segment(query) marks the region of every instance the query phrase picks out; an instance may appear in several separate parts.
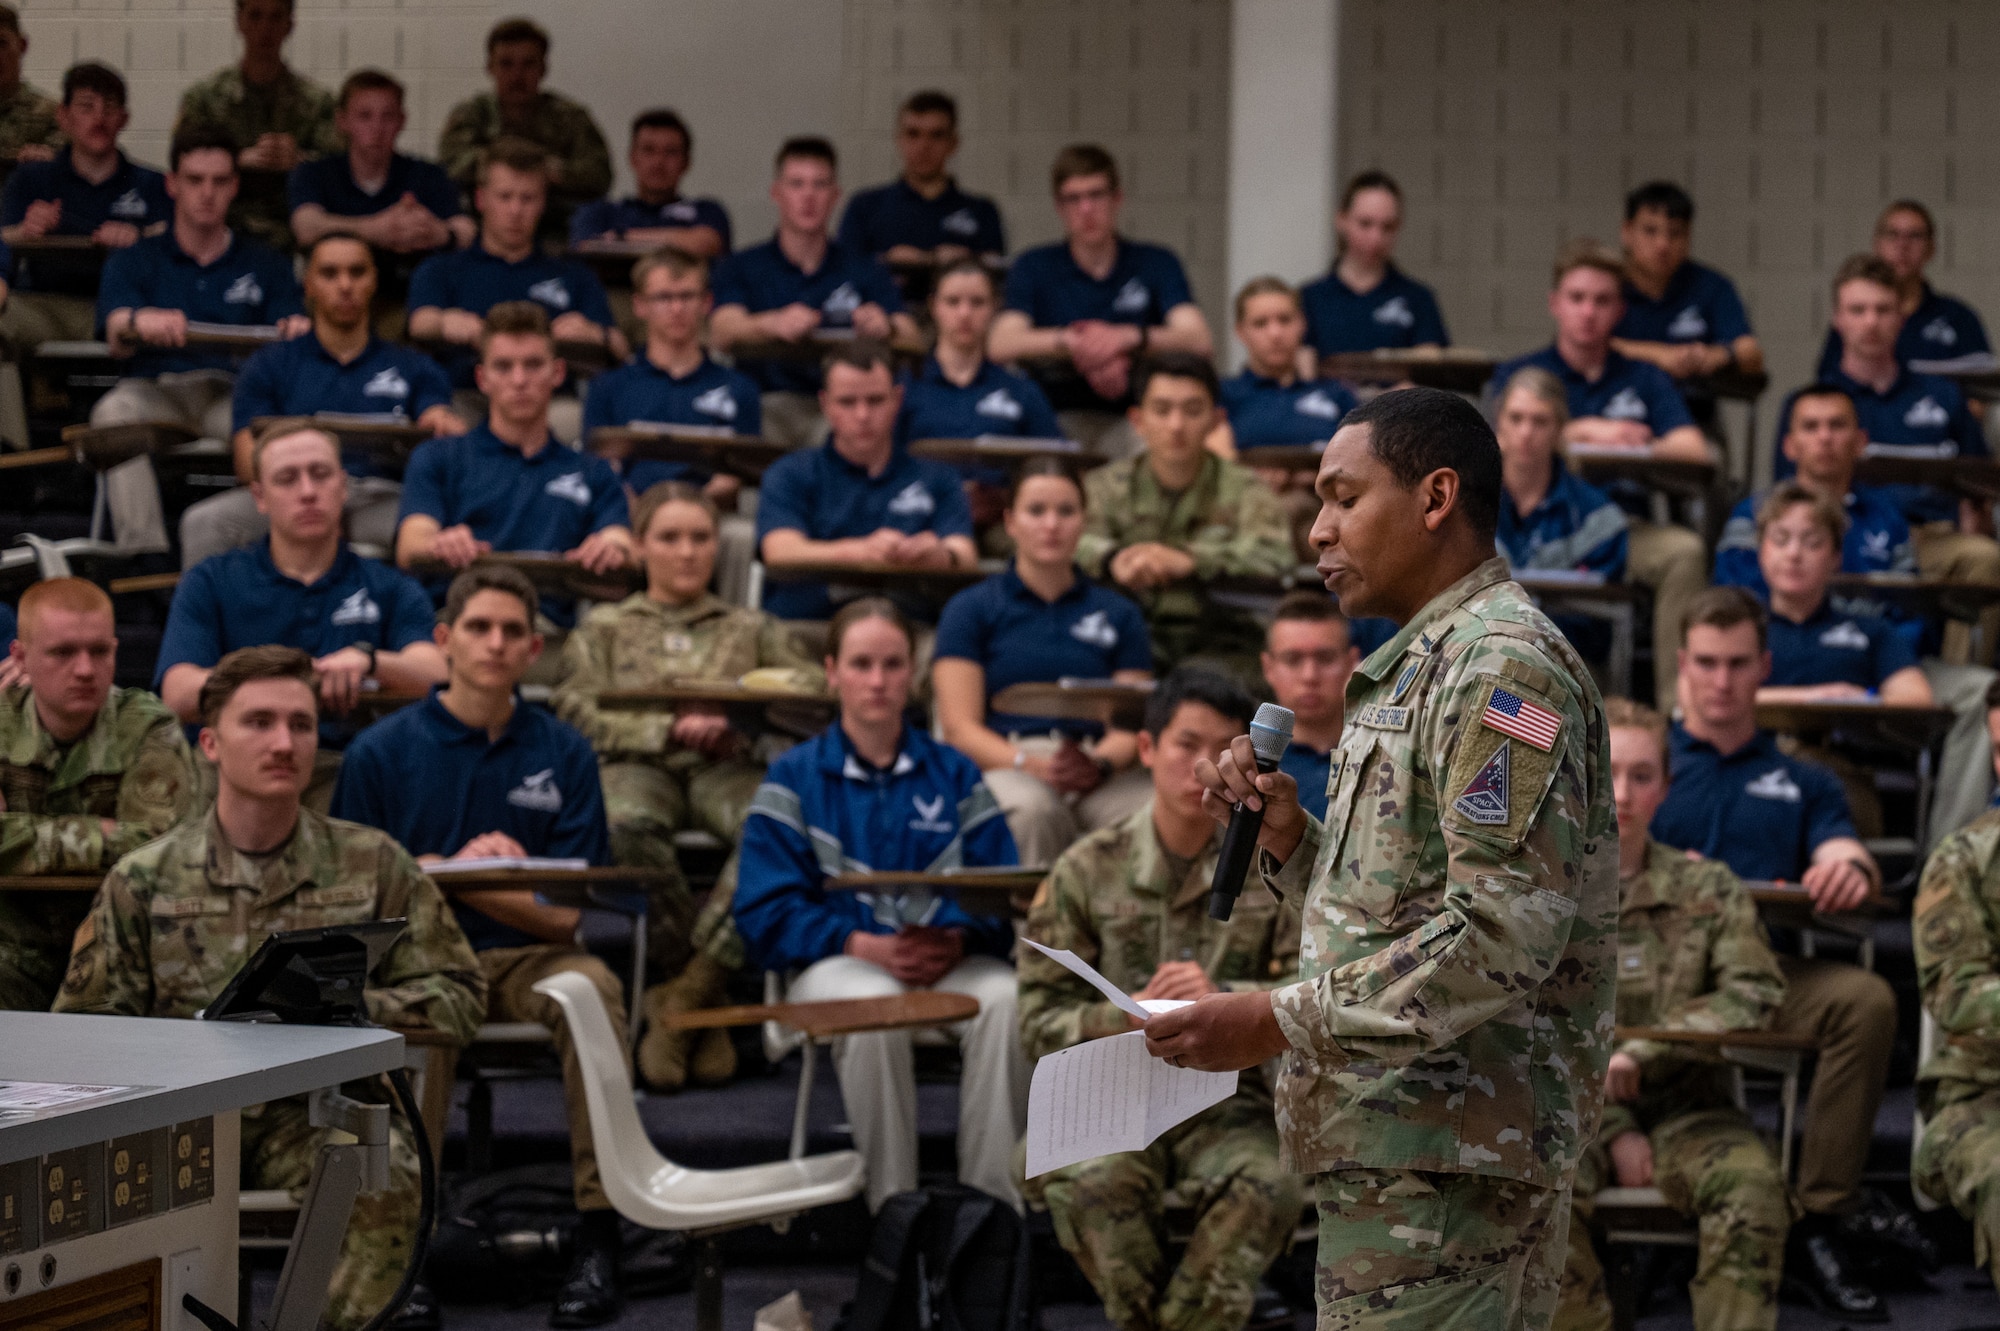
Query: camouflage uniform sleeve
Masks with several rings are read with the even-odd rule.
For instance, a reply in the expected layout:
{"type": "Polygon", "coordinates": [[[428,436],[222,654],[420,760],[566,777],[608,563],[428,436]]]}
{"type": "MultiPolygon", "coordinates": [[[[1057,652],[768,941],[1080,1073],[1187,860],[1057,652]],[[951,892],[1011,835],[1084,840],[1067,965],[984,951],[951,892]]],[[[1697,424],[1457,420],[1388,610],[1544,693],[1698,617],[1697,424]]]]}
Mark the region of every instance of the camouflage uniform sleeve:
{"type": "Polygon", "coordinates": [[[438,161],[448,176],[464,190],[472,190],[476,180],[480,155],[491,136],[480,97],[472,97],[453,108],[440,134],[438,161]]]}
{"type": "Polygon", "coordinates": [[[762,615],[757,643],[757,666],[762,667],[778,667],[796,669],[807,672],[818,689],[825,689],[824,666],[803,650],[787,625],[771,615],[762,615]]]}
{"type": "Polygon", "coordinates": [[[674,720],[673,712],[654,710],[609,710],[598,707],[596,696],[610,687],[613,671],[610,657],[615,619],[594,614],[569,635],[564,647],[563,677],[551,700],[557,715],[585,735],[600,755],[615,753],[657,754],[666,752],[674,720]]]}
{"type": "Polygon", "coordinates": [[[1977,823],[1972,830],[1956,832],[1939,845],[1924,869],[1913,910],[1914,947],[1924,1005],[1945,1036],[2000,1041],[2000,948],[1996,948],[1995,920],[1982,890],[1985,868],[1979,851],[1986,839],[1973,836],[1977,823]]]}
{"type": "Polygon", "coordinates": [[[1291,570],[1296,564],[1289,523],[1278,499],[1261,480],[1251,477],[1244,482],[1241,493],[1226,515],[1206,523],[1194,533],[1187,547],[1196,562],[1196,577],[1207,579],[1220,574],[1278,576],[1291,570]]]}
{"type": "Polygon", "coordinates": [[[150,888],[143,874],[122,863],[107,876],[75,934],[67,973],[51,1010],[57,1012],[144,1016],[153,1013],[152,961],[150,955],[150,888]]]}
{"type": "Polygon", "coordinates": [[[305,116],[297,141],[302,152],[309,157],[325,156],[342,150],[344,145],[334,123],[336,101],[333,93],[318,83],[302,80],[302,98],[305,116]]]}
{"type": "MultiPolygon", "coordinates": [[[[1297,906],[1281,899],[1280,908],[1274,915],[1267,947],[1268,954],[1265,976],[1254,979],[1239,979],[1220,981],[1218,987],[1226,992],[1251,992],[1276,990],[1296,982],[1298,978],[1302,931],[1302,922],[1297,906]]],[[[1277,888],[1271,888],[1273,895],[1277,895],[1277,888]]]]}
{"type": "Polygon", "coordinates": [[[1085,529],[1080,538],[1075,558],[1078,565],[1093,578],[1105,577],[1107,563],[1120,544],[1121,539],[1113,524],[1119,511],[1116,489],[1107,474],[1112,468],[1108,466],[1088,472],[1084,478],[1084,489],[1087,501],[1085,529]]]}
{"type": "Polygon", "coordinates": [[[385,839],[380,844],[375,872],[382,887],[379,898],[384,918],[404,917],[407,927],[378,967],[366,995],[370,1017],[383,1026],[436,1029],[467,1045],[486,1016],[488,986],[481,966],[438,887],[401,848],[385,839]]]}
{"type": "Polygon", "coordinates": [[[1577,918],[1587,877],[1577,870],[1601,849],[1585,842],[1612,834],[1607,819],[1591,810],[1589,737],[1584,693],[1528,641],[1491,636],[1467,646],[1426,700],[1419,723],[1431,773],[1449,773],[1435,797],[1446,857],[1441,905],[1427,921],[1381,950],[1274,993],[1273,1008],[1289,1042],[1309,1059],[1333,1070],[1360,1056],[1396,1066],[1443,1047],[1513,1005],[1551,976],[1579,927],[1606,934],[1615,930],[1615,896],[1605,918],[1577,918]],[[1480,725],[1492,688],[1502,686],[1561,717],[1561,729],[1548,752],[1480,725]],[[1482,825],[1450,802],[1497,760],[1507,762],[1515,795],[1504,824],[1482,825]]]}
{"type": "MultiPolygon", "coordinates": [[[[1719,863],[1701,866],[1711,872],[1718,917],[1711,930],[1707,969],[1715,987],[1659,1015],[1657,1025],[1671,1029],[1698,1031],[1756,1030],[1765,1028],[1784,998],[1783,972],[1769,947],[1753,901],[1738,879],[1719,863]]],[[[1628,1041],[1619,1047],[1648,1071],[1663,1058],[1685,1057],[1688,1051],[1664,1042],[1628,1041]]]]}
{"type": "MultiPolygon", "coordinates": [[[[1018,1005],[1022,1046],[1031,1060],[1092,1039],[1133,1030],[1126,1015],[1080,978],[1032,948],[1020,948],[1017,955],[1018,1005]]],[[[1094,966],[1100,953],[1099,940],[1084,908],[1097,860],[1088,855],[1066,854],[1060,857],[1038,892],[1026,922],[1025,936],[1054,949],[1071,951],[1094,966]]]]}
{"type": "Polygon", "coordinates": [[[120,785],[116,814],[117,831],[104,851],[104,859],[112,862],[163,833],[188,813],[195,796],[197,781],[189,749],[178,720],[165,715],[146,733],[120,785]]]}
{"type": "Polygon", "coordinates": [[[587,108],[574,103],[565,103],[563,107],[563,127],[564,153],[562,192],[575,199],[597,199],[607,194],[613,184],[614,170],[608,145],[587,108]]]}

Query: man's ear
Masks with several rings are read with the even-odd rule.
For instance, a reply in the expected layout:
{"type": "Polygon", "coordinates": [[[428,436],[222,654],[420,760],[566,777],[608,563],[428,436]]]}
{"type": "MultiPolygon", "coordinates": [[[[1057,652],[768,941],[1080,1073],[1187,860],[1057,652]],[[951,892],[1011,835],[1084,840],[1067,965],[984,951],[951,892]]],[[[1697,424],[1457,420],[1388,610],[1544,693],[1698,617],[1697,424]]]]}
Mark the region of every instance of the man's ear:
{"type": "Polygon", "coordinates": [[[214,727],[203,725],[197,734],[197,743],[204,757],[212,764],[217,764],[219,757],[219,743],[214,727]]]}
{"type": "Polygon", "coordinates": [[[450,626],[444,623],[437,623],[433,629],[433,643],[442,650],[445,646],[450,636],[450,626]]]}
{"type": "Polygon", "coordinates": [[[1460,475],[1453,468],[1440,468],[1426,475],[1419,483],[1423,506],[1423,519],[1427,530],[1434,533],[1439,531],[1450,516],[1456,511],[1461,481],[1460,475]]]}
{"type": "Polygon", "coordinates": [[[1156,751],[1155,739],[1150,732],[1142,728],[1137,733],[1137,756],[1140,763],[1147,768],[1151,769],[1156,751]]]}

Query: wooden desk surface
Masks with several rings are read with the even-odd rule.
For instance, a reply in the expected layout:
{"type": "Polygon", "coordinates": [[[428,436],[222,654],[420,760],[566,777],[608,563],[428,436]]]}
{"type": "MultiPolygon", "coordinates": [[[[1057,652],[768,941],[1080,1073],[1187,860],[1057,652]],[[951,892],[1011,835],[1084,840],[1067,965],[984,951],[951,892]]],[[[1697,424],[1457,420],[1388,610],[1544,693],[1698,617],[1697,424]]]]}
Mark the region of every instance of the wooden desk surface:
{"type": "MultiPolygon", "coordinates": [[[[770,338],[748,339],[733,344],[727,349],[733,360],[804,361],[816,364],[835,348],[851,344],[857,339],[851,329],[826,329],[815,331],[800,339],[793,341],[770,338]]],[[[891,337],[887,342],[892,354],[901,359],[920,359],[929,352],[925,341],[891,337]]]]}
{"type": "Polygon", "coordinates": [[[33,892],[68,893],[95,892],[105,875],[101,874],[52,874],[48,875],[0,875],[0,892],[33,892]]]}
{"type": "Polygon", "coordinates": [[[161,422],[141,422],[121,425],[97,426],[81,423],[64,427],[61,438],[75,461],[99,470],[104,470],[137,457],[158,454],[193,442],[200,437],[198,433],[178,424],[161,422]]]}
{"type": "Polygon", "coordinates": [[[914,456],[955,464],[1007,466],[1042,457],[1054,457],[1068,462],[1084,471],[1102,464],[1107,459],[1070,441],[986,436],[974,439],[927,438],[911,442],[909,452],[914,456]]]}
{"type": "Polygon", "coordinates": [[[589,453],[615,461],[632,458],[693,464],[713,472],[725,472],[756,484],[770,465],[790,451],[786,446],[761,437],[740,435],[717,436],[694,430],[637,422],[630,425],[592,429],[584,442],[589,453]]]}
{"type": "Polygon", "coordinates": [[[656,688],[607,691],[597,694],[597,706],[609,710],[646,710],[654,708],[675,708],[690,703],[707,703],[728,706],[747,706],[800,705],[837,708],[837,700],[826,694],[804,694],[781,690],[746,688],[729,681],[686,681],[667,684],[656,688]]]}
{"type": "Polygon", "coordinates": [[[1684,386],[1695,394],[1704,391],[1717,398],[1755,403],[1769,387],[1770,375],[1763,371],[1750,372],[1731,367],[1711,375],[1692,378],[1684,386]]]}
{"type": "Polygon", "coordinates": [[[1097,682],[1064,686],[1058,682],[1034,682],[1011,685],[992,697],[992,711],[1028,716],[1090,721],[1120,730],[1136,730],[1142,722],[1146,703],[1153,690],[1147,686],[1097,682]]]}
{"type": "Polygon", "coordinates": [[[1856,466],[1855,481],[1869,485],[1905,484],[1930,486],[1981,499],[2000,497],[2000,463],[1988,458],[1960,457],[1955,458],[1909,457],[1871,452],[1863,457],[1856,466]]]}
{"type": "Polygon", "coordinates": [[[1640,588],[1631,583],[1573,577],[1544,570],[1518,569],[1512,571],[1512,578],[1531,594],[1552,599],[1564,599],[1605,603],[1633,603],[1640,597],[1640,588]]]}
{"type": "MultiPolygon", "coordinates": [[[[644,571],[630,566],[604,574],[595,574],[558,554],[539,552],[494,552],[480,556],[474,566],[513,568],[522,573],[541,590],[553,594],[575,596],[593,600],[619,600],[644,587],[644,571]]],[[[437,560],[421,560],[413,563],[409,570],[415,577],[447,579],[461,572],[437,560]]]]}
{"type": "Polygon", "coordinates": [[[673,875],[658,869],[622,866],[593,866],[580,869],[486,869],[461,872],[426,873],[444,890],[540,889],[546,887],[567,887],[587,888],[613,886],[646,886],[673,881],[673,875]]]}
{"type": "Polygon", "coordinates": [[[982,581],[996,570],[981,567],[919,568],[881,563],[767,562],[764,566],[766,580],[770,582],[821,582],[843,586],[900,588],[947,594],[982,581]]]}
{"type": "Polygon", "coordinates": [[[2000,586],[1952,581],[1935,581],[1889,574],[1838,574],[1832,579],[1831,590],[1842,597],[1867,598],[1902,607],[1922,615],[1935,614],[1961,621],[1975,621],[1985,608],[2000,601],[2000,586]]]}
{"type": "Polygon", "coordinates": [[[915,990],[892,997],[800,1003],[742,1005],[672,1013],[664,1017],[667,1029],[688,1030],[754,1025],[770,1021],[801,1031],[816,1040],[842,1034],[955,1024],[977,1015],[980,1004],[969,995],[927,990],[915,990]]]}
{"type": "Polygon", "coordinates": [[[1238,448],[1237,460],[1241,465],[1255,469],[1270,469],[1317,472],[1321,462],[1324,441],[1320,445],[1250,446],[1238,448]]]}
{"type": "Polygon", "coordinates": [[[1713,460],[1659,458],[1642,449],[1624,449],[1587,445],[1571,445],[1563,452],[1567,463],[1584,479],[1597,483],[1613,481],[1633,481],[1672,495],[1701,498],[1713,490],[1718,468],[1713,460]]]}
{"type": "Polygon", "coordinates": [[[111,247],[103,245],[87,235],[64,235],[50,234],[37,237],[24,237],[8,245],[16,255],[32,255],[38,253],[89,254],[108,255],[111,247]]]}
{"type": "Polygon", "coordinates": [[[1883,705],[1879,703],[1829,701],[1806,703],[1757,703],[1756,720],[1758,727],[1803,736],[1821,736],[1836,730],[1847,732],[1866,731],[1887,744],[1915,748],[1927,746],[1948,732],[1954,719],[1950,709],[1883,705]]]}
{"type": "Polygon", "coordinates": [[[1494,357],[1473,349],[1449,348],[1428,352],[1396,350],[1337,354],[1319,359],[1318,374],[1359,383],[1387,385],[1407,381],[1424,386],[1465,393],[1478,393],[1483,389],[1498,363],[1494,357]]]}

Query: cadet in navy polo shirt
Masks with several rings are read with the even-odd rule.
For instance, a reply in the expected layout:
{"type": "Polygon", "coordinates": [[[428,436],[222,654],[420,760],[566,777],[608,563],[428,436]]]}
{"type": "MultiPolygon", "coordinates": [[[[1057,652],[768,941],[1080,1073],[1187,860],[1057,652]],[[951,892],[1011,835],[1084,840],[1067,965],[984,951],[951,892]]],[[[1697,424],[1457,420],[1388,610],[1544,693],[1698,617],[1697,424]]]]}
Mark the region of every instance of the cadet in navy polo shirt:
{"type": "MultiPolygon", "coordinates": [[[[1952,360],[1992,351],[1980,316],[1967,304],[1932,288],[1923,273],[1935,253],[1935,222],[1928,208],[1916,200],[1904,199],[1891,203],[1878,218],[1871,252],[1890,266],[1904,319],[1894,343],[1894,357],[1899,362],[1952,360]]],[[[1829,327],[1816,373],[1822,381],[1831,375],[1842,359],[1843,341],[1839,328],[1829,327]]]]}
{"type": "MultiPolygon", "coordinates": [[[[413,340],[441,340],[468,349],[478,341],[482,316],[502,302],[531,301],[546,310],[556,339],[607,344],[618,359],[630,352],[623,335],[616,327],[608,296],[596,275],[580,262],[548,256],[537,247],[536,234],[548,197],[548,164],[542,151],[520,139],[498,141],[482,164],[474,202],[481,220],[479,240],[462,250],[433,256],[418,266],[410,281],[408,332],[413,340]]],[[[456,388],[472,388],[476,356],[467,349],[446,356],[456,388]]]]}
{"type": "Polygon", "coordinates": [[[953,596],[940,616],[932,674],[939,724],[946,741],[977,763],[1004,811],[1024,864],[1049,865],[1079,834],[1115,823],[1151,797],[1151,783],[1137,763],[1137,741],[1134,732],[1108,732],[1096,723],[993,711],[994,696],[1014,684],[1076,678],[1136,683],[1151,680],[1152,656],[1147,624],[1136,602],[1086,577],[1074,562],[1085,518],[1082,484],[1064,460],[1043,456],[1022,464],[1005,509],[1005,527],[1016,552],[1007,570],[953,596]]]}
{"type": "Polygon", "coordinates": [[[307,802],[324,812],[340,750],[355,731],[351,711],[364,690],[378,688],[411,694],[444,679],[444,661],[431,640],[434,614],[429,598],[411,577],[356,554],[341,537],[341,517],[347,478],[339,466],[338,443],[313,429],[293,429],[268,436],[254,452],[252,492],[270,521],[269,535],[258,543],[206,559],[186,572],[176,590],[161,642],[154,685],[170,709],[192,726],[200,720],[200,689],[223,656],[239,648],[277,643],[310,652],[320,675],[322,755],[307,802]]]}
{"type": "Polygon", "coordinates": [[[679,249],[700,258],[713,259],[730,252],[732,237],[729,212],[715,198],[684,198],[679,191],[680,182],[692,162],[692,133],[677,112],[661,107],[641,112],[632,122],[628,158],[638,192],[621,200],[603,199],[584,203],[570,219],[571,244],[593,239],[617,239],[679,249]]]}
{"type": "MultiPolygon", "coordinates": [[[[397,564],[406,568],[420,561],[438,561],[461,570],[486,551],[561,553],[593,573],[607,573],[634,562],[625,489],[605,461],[561,446],[549,429],[549,403],[564,374],[544,312],[529,302],[497,305],[490,313],[476,381],[491,404],[487,420],[465,436],[429,441],[414,452],[405,473],[396,545],[397,564]]],[[[574,619],[568,604],[545,597],[542,608],[554,623],[566,628],[574,619]]]]}
{"type": "Polygon", "coordinates": [[[1253,278],[1235,297],[1235,333],[1247,352],[1245,369],[1220,383],[1219,404],[1227,418],[1221,430],[1237,451],[1266,446],[1325,445],[1343,416],[1359,404],[1351,389],[1337,380],[1306,378],[1297,370],[1306,327],[1298,292],[1276,277],[1253,278]]]}
{"type": "Polygon", "coordinates": [[[1306,285],[1300,293],[1307,325],[1306,340],[1318,356],[1392,348],[1450,345],[1450,338],[1432,289],[1398,270],[1392,259],[1402,220],[1402,197],[1399,185],[1388,174],[1370,169],[1357,175],[1346,184],[1336,218],[1338,254],[1328,274],[1306,285]]]}
{"type": "Polygon", "coordinates": [[[1073,373],[1051,374],[1043,383],[1058,410],[1095,413],[1068,424],[1073,436],[1090,445],[1118,426],[1129,400],[1133,359],[1143,351],[1184,351],[1206,357],[1214,353],[1210,330],[1193,298],[1180,260],[1165,247],[1125,239],[1117,230],[1123,197],[1116,161],[1101,146],[1077,143],[1060,151],[1052,168],[1052,192],[1065,235],[1063,242],[1024,251],[1009,268],[1004,311],[995,321],[988,351],[997,361],[1067,361],[1073,373]]]}
{"type": "MultiPolygon", "coordinates": [[[[309,416],[323,412],[388,418],[424,426],[435,436],[461,435],[469,427],[451,408],[451,389],[443,371],[431,358],[403,345],[384,342],[374,336],[371,313],[377,273],[371,248],[353,236],[328,231],[304,249],[305,289],[313,314],[313,331],[307,336],[263,348],[251,357],[237,377],[232,399],[232,441],[239,478],[250,480],[254,424],[260,419],[309,416]]],[[[180,523],[183,568],[260,538],[267,525],[248,489],[229,490],[189,506],[180,523]]],[[[349,538],[385,553],[393,545],[400,488],[374,453],[348,449],[341,460],[350,477],[346,502],[349,538]]]]}
{"type": "Polygon", "coordinates": [[[1734,284],[1725,276],[1690,259],[1693,200],[1677,184],[1654,180],[1628,193],[1620,236],[1625,258],[1624,312],[1615,329],[1614,348],[1623,354],[1653,364],[1679,381],[1713,374],[1731,366],[1751,373],[1762,369],[1762,353],[1734,284]]]}
{"type": "MultiPolygon", "coordinates": [[[[762,433],[761,398],[749,377],[709,359],[699,339],[712,302],[706,261],[671,247],[640,259],[633,269],[633,305],[646,327],[646,345],[630,362],[593,380],[583,411],[583,431],[642,422],[691,426],[755,438],[762,433]]],[[[740,482],[727,472],[709,476],[682,462],[644,459],[617,459],[611,464],[634,496],[665,480],[684,479],[703,484],[708,497],[725,507],[734,502],[740,482]]]]}
{"type": "Polygon", "coordinates": [[[1005,253],[1005,241],[999,212],[991,199],[963,192],[947,168],[959,145],[956,102],[948,95],[933,89],[912,93],[898,109],[895,144],[903,169],[897,181],[857,193],[849,202],[838,234],[843,245],[892,263],[948,262],[954,258],[1005,253]]]}
{"type": "MultiPolygon", "coordinates": [[[[0,655],[8,654],[18,635],[17,618],[15,608],[0,601],[0,655]]],[[[9,688],[25,679],[25,673],[9,658],[0,661],[0,688],[9,688]]]]}
{"type": "Polygon", "coordinates": [[[763,608],[779,618],[825,619],[834,607],[826,584],[781,581],[772,577],[768,567],[789,562],[896,564],[914,569],[970,567],[977,561],[971,516],[957,472],[948,466],[916,458],[894,446],[894,425],[901,399],[885,349],[876,343],[858,342],[828,357],[821,401],[832,431],[824,446],[782,457],[763,477],[756,519],[758,551],[767,568],[763,608]]]}
{"type": "Polygon", "coordinates": [[[1352,637],[1349,622],[1325,592],[1301,589],[1287,594],[1276,606],[1259,664],[1278,704],[1294,712],[1293,737],[1280,761],[1280,769],[1297,782],[1299,803],[1317,818],[1325,820],[1331,751],[1339,744],[1344,724],[1344,696],[1348,681],[1363,657],[1352,637]]]}
{"type": "MultiPolygon", "coordinates": [[[[412,256],[471,244],[478,227],[465,213],[457,187],[437,164],[398,153],[394,146],[406,123],[403,84],[380,70],[362,69],[350,74],[341,87],[334,122],[347,151],[304,161],[291,171],[287,187],[291,230],[302,247],[331,230],[348,231],[388,254],[412,256]]],[[[406,260],[397,265],[398,285],[407,280],[406,260]]]]}

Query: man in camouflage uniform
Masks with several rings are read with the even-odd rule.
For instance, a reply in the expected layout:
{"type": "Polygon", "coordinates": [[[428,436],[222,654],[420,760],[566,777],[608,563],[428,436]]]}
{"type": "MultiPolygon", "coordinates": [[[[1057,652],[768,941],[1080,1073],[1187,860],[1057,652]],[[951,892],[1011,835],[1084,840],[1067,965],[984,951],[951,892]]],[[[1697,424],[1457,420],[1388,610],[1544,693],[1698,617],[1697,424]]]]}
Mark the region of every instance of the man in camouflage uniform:
{"type": "Polygon", "coordinates": [[[487,36],[487,68],[494,90],[470,97],[452,109],[440,134],[438,157],[447,174],[471,197],[485,150],[502,137],[522,137],[544,148],[553,161],[549,203],[542,217],[539,238],[560,243],[567,239],[569,218],[578,205],[604,197],[613,184],[613,167],[608,145],[588,109],[573,100],[543,89],[551,40],[544,28],[528,19],[514,18],[497,23],[487,36]]]}
{"type": "Polygon", "coordinates": [[[1184,353],[1167,353],[1142,361],[1136,371],[1130,420],[1146,446],[1143,454],[1107,464],[1086,475],[1087,521],[1076,559],[1089,574],[1112,581],[1139,599],[1147,614],[1157,665],[1164,670],[1194,655],[1223,666],[1248,683],[1258,682],[1262,631],[1247,611],[1222,605],[1193,582],[1228,575],[1276,577],[1294,568],[1289,521],[1277,497],[1249,470],[1208,453],[1203,443],[1216,422],[1217,377],[1208,359],[1184,353]]]}
{"type": "MultiPolygon", "coordinates": [[[[97,874],[167,829],[185,813],[193,797],[194,775],[178,722],[154,694],[113,687],[117,643],[111,601],[101,589],[83,579],[63,578],[36,583],[21,597],[18,636],[8,658],[25,677],[25,686],[0,692],[0,874],[97,874]]],[[[46,1011],[57,993],[74,931],[88,910],[88,898],[73,893],[0,892],[0,1010],[46,1011]]]]}
{"type": "Polygon", "coordinates": [[[0,160],[48,160],[63,141],[56,119],[58,104],[54,98],[22,80],[22,62],[30,42],[21,28],[18,10],[11,4],[0,2],[0,160]]]}
{"type": "MultiPolygon", "coordinates": [[[[1055,949],[1069,949],[1140,999],[1194,999],[1207,992],[1269,990],[1297,973],[1298,914],[1254,886],[1241,898],[1229,923],[1211,921],[1206,906],[1221,835],[1202,811],[1194,764],[1246,731],[1255,705],[1238,684],[1212,672],[1185,666],[1169,675],[1149,701],[1138,753],[1152,775],[1155,797],[1140,811],[1083,839],[1059,857],[1030,910],[1026,936],[1055,949]]],[[[1303,1197],[1299,1181],[1281,1165],[1269,1086],[1259,1069],[1243,1072],[1236,1095],[1173,1128],[1147,1148],[1080,1162],[1029,1181],[1028,1193],[1045,1199],[1059,1239],[1089,1277],[1118,1331],[1239,1331],[1252,1311],[1257,1282],[1298,1225],[1303,1197]],[[1168,1192],[1187,1194],[1197,1213],[1194,1234],[1178,1266],[1171,1266],[1161,1244],[1163,1202],[1168,1192]]],[[[1017,960],[1023,1050],[1034,1059],[1090,1039],[1134,1030],[1134,1022],[1073,973],[1025,947],[1017,960]]]]}
{"type": "MultiPolygon", "coordinates": [[[[1557,1327],[1562,1331],[1610,1331],[1613,1317],[1587,1226],[1594,1192],[1612,1181],[1627,1187],[1658,1186],[1671,1206],[1699,1220],[1698,1270],[1690,1286],[1697,1331],[1742,1331],[1775,1327],[1791,1206],[1779,1164],[1735,1102],[1730,1071],[1706,1049],[1669,1042],[1622,1041],[1611,1059],[1599,1136],[1579,1165],[1557,1327]]],[[[1619,1026],[1711,1031],[1763,1029],[1782,1000],[1785,980],[1743,883],[1720,861],[1694,859],[1650,840],[1647,829],[1668,789],[1668,724],[1659,714],[1624,698],[1605,704],[1620,835],[1621,879],[1617,1013],[1619,1026]]]]}
{"type": "Polygon", "coordinates": [[[242,182],[230,215],[231,225],[284,252],[292,249],[287,192],[288,174],[302,161],[340,150],[341,144],[334,126],[335,99],[327,89],[289,68],[281,51],[294,26],[294,0],[235,0],[236,26],[245,46],[241,60],[190,86],[183,94],[173,130],[197,123],[226,131],[236,142],[242,182]]]}
{"type": "Polygon", "coordinates": [[[1415,1327],[1450,1318],[1481,1328],[1546,1328],[1555,1305],[1577,1160],[1596,1129],[1612,1037],[1618,850],[1601,702],[1582,660],[1491,554],[1502,488],[1497,443],[1474,407],[1447,392],[1412,388],[1384,394],[1349,415],[1325,451],[1316,486],[1324,504],[1311,534],[1322,576],[1352,614],[1390,616],[1405,627],[1361,666],[1350,684],[1342,746],[1332,755],[1326,824],[1301,812],[1289,776],[1257,773],[1247,736],[1201,772],[1208,811],[1220,821],[1241,800],[1264,807],[1259,872],[1286,901],[1303,902],[1302,981],[1269,994],[1213,995],[1147,1022],[1148,1048],[1187,1067],[1237,1069],[1285,1055],[1276,1108],[1285,1163],[1312,1175],[1320,1217],[1319,1328],[1415,1327]]]}
{"type": "MultiPolygon", "coordinates": [[[[208,1004],[269,935],[277,931],[403,918],[407,926],[371,977],[366,996],[369,1017],[386,1026],[440,1030],[465,1044],[486,1013],[486,984],[478,962],[437,888],[402,849],[381,832],[316,815],[299,804],[317,744],[317,702],[311,657],[295,648],[269,646],[241,649],[223,658],[203,688],[202,752],[218,767],[219,787],[214,809],[118,861],[82,923],[55,1011],[187,1018],[208,1004]]],[[[412,1141],[400,1120],[392,1128],[391,1187],[359,1198],[333,1279],[325,1322],[337,1328],[359,1327],[387,1302],[403,1275],[419,1210],[419,1166],[412,1141]]],[[[310,1126],[304,1097],[245,1109],[242,1124],[242,1182],[246,1188],[304,1188],[325,1132],[310,1126]]],[[[350,1095],[380,1095],[371,1083],[347,1087],[350,1095]]]]}

